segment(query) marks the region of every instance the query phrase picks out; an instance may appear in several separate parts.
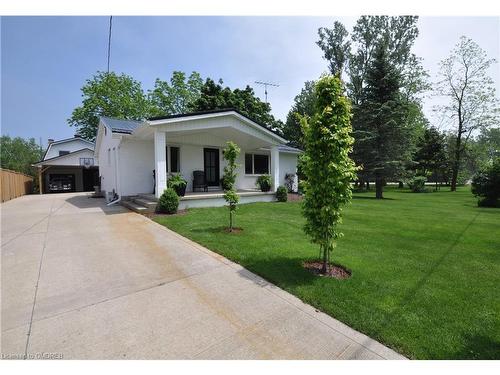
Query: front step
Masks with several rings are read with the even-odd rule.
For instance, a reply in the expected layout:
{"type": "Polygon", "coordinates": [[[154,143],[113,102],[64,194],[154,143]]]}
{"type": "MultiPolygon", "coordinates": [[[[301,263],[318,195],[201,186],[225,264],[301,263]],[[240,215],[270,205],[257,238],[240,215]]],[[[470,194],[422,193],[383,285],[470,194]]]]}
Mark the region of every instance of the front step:
{"type": "Polygon", "coordinates": [[[133,201],[129,200],[130,201],[121,201],[122,206],[123,206],[131,210],[140,214],[143,214],[148,213],[148,208],[138,204],[133,201]]]}

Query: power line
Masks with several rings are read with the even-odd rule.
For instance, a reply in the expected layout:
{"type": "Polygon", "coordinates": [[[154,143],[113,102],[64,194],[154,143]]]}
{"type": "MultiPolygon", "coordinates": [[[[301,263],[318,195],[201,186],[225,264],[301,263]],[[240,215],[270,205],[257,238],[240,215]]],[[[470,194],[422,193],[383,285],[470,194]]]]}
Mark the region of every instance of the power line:
{"type": "Polygon", "coordinates": [[[107,64],[107,71],[109,74],[110,62],[110,55],[111,41],[112,23],[112,16],[110,16],[109,25],[109,30],[108,43],[108,47],[107,64]]]}
{"type": "Polygon", "coordinates": [[[265,88],[265,100],[266,104],[268,103],[267,99],[267,95],[268,93],[267,88],[268,86],[275,87],[279,87],[279,84],[276,84],[267,82],[259,81],[255,81],[256,84],[263,85],[265,88]]]}

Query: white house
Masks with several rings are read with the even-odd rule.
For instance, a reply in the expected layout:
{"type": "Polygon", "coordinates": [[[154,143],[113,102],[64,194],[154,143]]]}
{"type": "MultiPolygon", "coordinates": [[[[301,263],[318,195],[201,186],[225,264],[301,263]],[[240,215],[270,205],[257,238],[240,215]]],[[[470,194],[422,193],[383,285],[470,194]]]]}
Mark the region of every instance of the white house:
{"type": "Polygon", "coordinates": [[[94,186],[99,184],[98,164],[94,159],[94,143],[76,136],[72,138],[55,141],[50,139],[45,153],[41,161],[33,165],[38,167],[39,175],[40,193],[73,192],[92,191],[94,186]]]}
{"type": "Polygon", "coordinates": [[[159,197],[166,187],[169,174],[180,173],[188,182],[186,196],[182,198],[180,207],[223,205],[220,182],[225,164],[221,153],[227,141],[234,141],[241,149],[236,187],[242,202],[274,200],[274,192],[279,185],[285,184],[285,174],[296,174],[298,154],[302,151],[285,145],[287,141],[264,126],[255,122],[233,109],[228,109],[169,116],[147,120],[142,122],[101,117],[96,140],[95,156],[99,162],[101,189],[109,200],[138,196],[159,197]],[[204,171],[208,192],[193,193],[193,171],[204,171]],[[256,189],[257,176],[268,173],[272,179],[272,190],[268,193],[263,193],[256,189]]]}

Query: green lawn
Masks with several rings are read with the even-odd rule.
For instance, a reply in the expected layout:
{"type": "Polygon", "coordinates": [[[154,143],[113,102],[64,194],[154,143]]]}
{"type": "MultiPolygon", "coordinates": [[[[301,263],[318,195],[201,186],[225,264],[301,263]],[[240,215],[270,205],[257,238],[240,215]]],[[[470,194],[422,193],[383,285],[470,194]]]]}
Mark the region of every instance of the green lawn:
{"type": "Polygon", "coordinates": [[[230,234],[223,231],[223,224],[228,222],[228,208],[191,209],[187,214],[155,218],[156,221],[240,264],[337,319],[412,358],[425,359],[500,359],[500,209],[478,208],[470,190],[465,188],[452,194],[447,187],[440,192],[417,194],[391,189],[386,190],[383,202],[373,199],[374,193],[355,193],[352,204],[345,210],[343,229],[345,237],[340,240],[331,260],[352,269],[352,277],[346,281],[314,276],[302,268],[302,261],[317,258],[318,248],[310,243],[302,231],[303,220],[299,203],[260,203],[241,205],[236,214],[236,225],[245,229],[239,234],[230,234]]]}

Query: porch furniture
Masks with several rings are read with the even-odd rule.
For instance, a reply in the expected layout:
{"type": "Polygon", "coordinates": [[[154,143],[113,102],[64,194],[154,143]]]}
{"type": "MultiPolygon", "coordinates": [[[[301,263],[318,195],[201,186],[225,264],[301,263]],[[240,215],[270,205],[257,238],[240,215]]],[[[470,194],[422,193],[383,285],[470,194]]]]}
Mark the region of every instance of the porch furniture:
{"type": "Polygon", "coordinates": [[[193,171],[193,192],[198,188],[203,188],[206,193],[208,190],[208,185],[206,182],[205,176],[205,172],[201,171],[197,170],[199,171],[193,171]]]}

